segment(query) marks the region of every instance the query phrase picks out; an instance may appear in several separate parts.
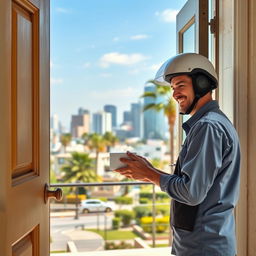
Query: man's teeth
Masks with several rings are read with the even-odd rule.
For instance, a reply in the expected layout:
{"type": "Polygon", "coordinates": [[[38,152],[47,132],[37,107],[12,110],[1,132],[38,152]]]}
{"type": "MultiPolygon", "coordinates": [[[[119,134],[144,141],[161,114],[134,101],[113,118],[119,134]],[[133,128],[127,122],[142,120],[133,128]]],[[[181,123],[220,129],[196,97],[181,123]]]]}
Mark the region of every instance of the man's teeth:
{"type": "Polygon", "coordinates": [[[186,99],[183,97],[178,99],[178,103],[181,103],[186,99]]]}

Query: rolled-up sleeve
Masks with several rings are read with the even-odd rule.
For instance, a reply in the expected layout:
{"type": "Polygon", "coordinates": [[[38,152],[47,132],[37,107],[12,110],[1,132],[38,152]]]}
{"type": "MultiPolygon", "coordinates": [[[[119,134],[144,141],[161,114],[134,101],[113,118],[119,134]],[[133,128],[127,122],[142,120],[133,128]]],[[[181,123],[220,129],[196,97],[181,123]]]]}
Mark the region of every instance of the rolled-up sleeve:
{"type": "Polygon", "coordinates": [[[187,151],[182,160],[181,161],[181,177],[176,175],[168,175],[162,174],[160,177],[160,186],[161,190],[166,192],[174,199],[182,203],[190,205],[195,205],[199,204],[203,201],[212,185],[217,174],[222,165],[223,153],[225,149],[223,133],[217,129],[210,123],[204,123],[206,122],[197,124],[191,131],[190,138],[186,143],[187,151]]]}

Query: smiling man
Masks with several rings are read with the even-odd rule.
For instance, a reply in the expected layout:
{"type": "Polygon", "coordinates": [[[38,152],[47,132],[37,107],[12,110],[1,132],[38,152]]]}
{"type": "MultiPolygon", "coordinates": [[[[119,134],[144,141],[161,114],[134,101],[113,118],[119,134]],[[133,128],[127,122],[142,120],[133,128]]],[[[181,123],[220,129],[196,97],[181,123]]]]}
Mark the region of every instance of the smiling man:
{"type": "Polygon", "coordinates": [[[184,53],[176,56],[167,61],[160,69],[156,76],[157,81],[166,82],[173,88],[173,96],[179,106],[180,114],[188,114],[192,117],[182,125],[186,133],[186,137],[177,161],[174,174],[167,174],[155,168],[145,158],[128,152],[129,158],[120,159],[127,166],[116,170],[116,171],[126,176],[137,180],[148,181],[157,185],[172,197],[171,214],[171,224],[173,232],[172,254],[180,256],[236,256],[236,247],[234,209],[238,199],[239,188],[240,154],[239,140],[233,125],[219,108],[218,103],[212,99],[212,92],[218,85],[217,75],[211,62],[203,56],[195,53],[184,53]]]}

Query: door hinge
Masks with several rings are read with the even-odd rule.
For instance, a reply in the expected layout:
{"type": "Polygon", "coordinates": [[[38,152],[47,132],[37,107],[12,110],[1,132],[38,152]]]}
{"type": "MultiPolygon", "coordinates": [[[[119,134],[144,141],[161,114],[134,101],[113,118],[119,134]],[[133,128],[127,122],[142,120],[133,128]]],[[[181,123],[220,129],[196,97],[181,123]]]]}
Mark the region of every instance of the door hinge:
{"type": "Polygon", "coordinates": [[[211,34],[212,34],[216,35],[217,29],[217,20],[215,15],[210,21],[208,24],[210,26],[210,30],[211,34]]]}

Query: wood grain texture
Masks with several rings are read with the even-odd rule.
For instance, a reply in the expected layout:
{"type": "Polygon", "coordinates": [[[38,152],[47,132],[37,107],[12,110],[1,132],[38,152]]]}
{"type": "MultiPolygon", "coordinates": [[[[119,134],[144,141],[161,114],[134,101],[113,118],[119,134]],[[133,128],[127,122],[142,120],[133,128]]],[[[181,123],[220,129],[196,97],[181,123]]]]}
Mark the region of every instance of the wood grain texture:
{"type": "Polygon", "coordinates": [[[12,172],[13,184],[17,184],[29,178],[36,177],[38,174],[38,147],[39,127],[38,123],[39,117],[38,109],[39,89],[39,74],[39,22],[38,9],[26,1],[19,0],[19,2],[13,2],[12,21],[12,33],[13,37],[12,44],[12,125],[12,146],[13,170],[12,172]]]}

